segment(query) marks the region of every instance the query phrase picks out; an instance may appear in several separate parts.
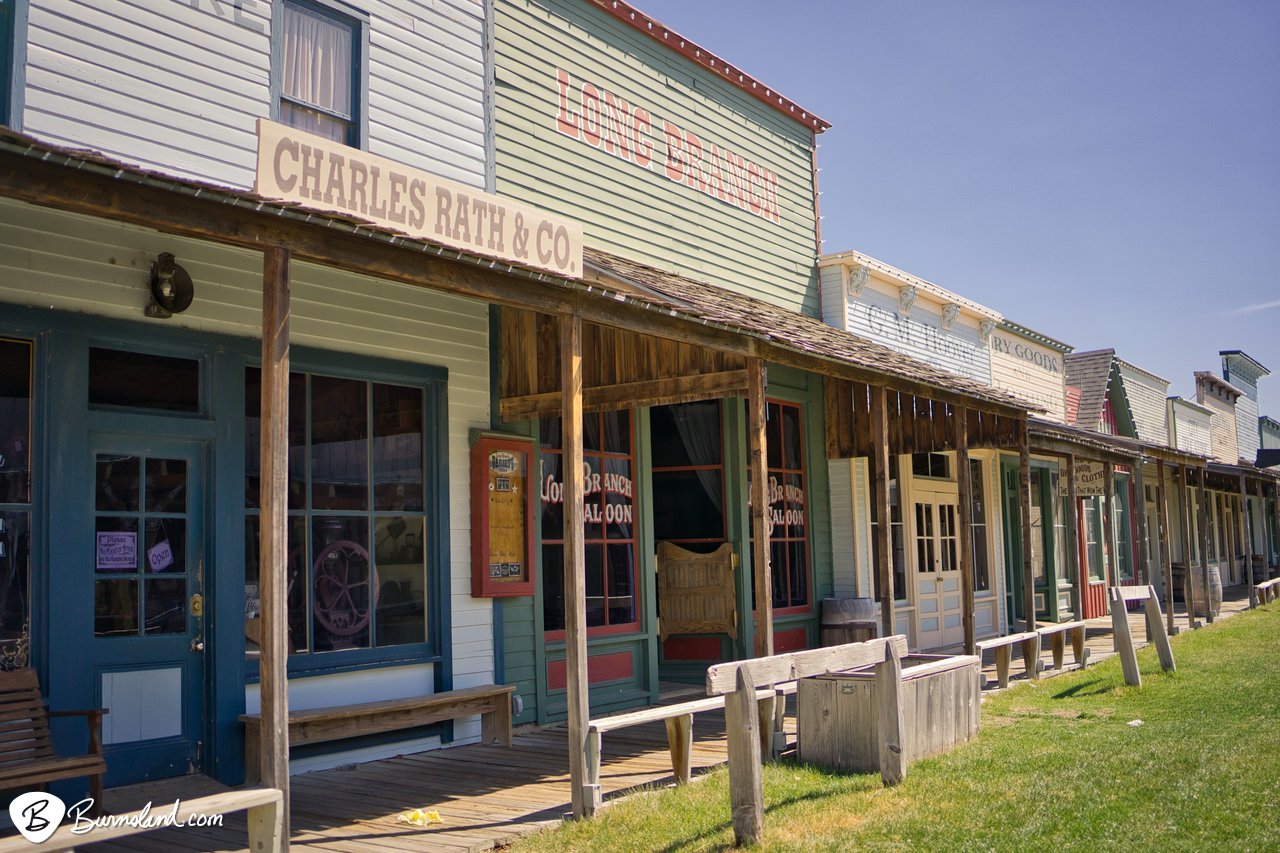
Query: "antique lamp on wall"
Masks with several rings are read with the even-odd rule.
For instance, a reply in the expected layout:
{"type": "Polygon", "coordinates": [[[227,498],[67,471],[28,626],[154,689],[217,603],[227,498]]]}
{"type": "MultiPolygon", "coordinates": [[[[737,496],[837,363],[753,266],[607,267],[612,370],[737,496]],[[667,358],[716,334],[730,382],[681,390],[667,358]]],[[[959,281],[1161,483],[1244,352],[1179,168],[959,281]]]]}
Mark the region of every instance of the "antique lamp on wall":
{"type": "Polygon", "coordinates": [[[165,252],[160,254],[151,267],[150,290],[152,300],[145,310],[146,316],[153,318],[168,318],[189,308],[194,298],[194,285],[189,273],[181,266],[176,263],[173,254],[165,252]]]}

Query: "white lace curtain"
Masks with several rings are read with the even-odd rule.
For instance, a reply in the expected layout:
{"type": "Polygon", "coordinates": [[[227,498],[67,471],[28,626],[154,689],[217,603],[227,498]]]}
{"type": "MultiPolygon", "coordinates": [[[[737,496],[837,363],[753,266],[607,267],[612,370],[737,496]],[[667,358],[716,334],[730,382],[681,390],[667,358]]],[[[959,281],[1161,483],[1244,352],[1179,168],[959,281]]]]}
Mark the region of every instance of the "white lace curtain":
{"type": "Polygon", "coordinates": [[[352,114],[352,85],[353,33],[351,28],[332,18],[291,3],[284,4],[282,43],[282,93],[286,98],[313,107],[317,111],[301,110],[285,104],[286,122],[300,129],[336,138],[335,131],[343,134],[350,123],[322,113],[328,113],[348,119],[352,114]]]}

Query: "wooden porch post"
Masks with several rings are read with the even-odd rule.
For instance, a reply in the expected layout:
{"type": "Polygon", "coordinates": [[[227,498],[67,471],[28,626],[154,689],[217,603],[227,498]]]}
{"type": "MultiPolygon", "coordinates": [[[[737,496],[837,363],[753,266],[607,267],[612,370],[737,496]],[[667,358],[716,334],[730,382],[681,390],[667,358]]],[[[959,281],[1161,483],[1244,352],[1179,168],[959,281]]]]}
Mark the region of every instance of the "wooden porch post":
{"type": "Polygon", "coordinates": [[[1181,493],[1181,537],[1185,564],[1184,576],[1185,602],[1187,609],[1188,627],[1194,629],[1197,625],[1194,614],[1194,602],[1193,563],[1190,549],[1192,526],[1194,521],[1191,509],[1186,464],[1179,467],[1179,474],[1181,493]]]}
{"type": "Polygon", "coordinates": [[[1079,507],[1074,470],[1075,466],[1075,454],[1068,454],[1066,458],[1066,471],[1068,495],[1068,509],[1066,517],[1070,546],[1068,550],[1068,562],[1072,569],[1073,586],[1072,599],[1075,620],[1083,620],[1083,596],[1084,572],[1080,562],[1079,525],[1079,507]]]}
{"type": "Polygon", "coordinates": [[[889,484],[889,462],[887,394],[883,385],[872,388],[871,403],[871,414],[873,425],[874,463],[875,479],[872,499],[875,503],[878,522],[876,532],[878,550],[877,569],[881,594],[881,610],[885,636],[894,635],[894,592],[891,565],[891,528],[889,484]]]}
{"type": "Polygon", "coordinates": [[[1269,575],[1268,568],[1271,550],[1267,533],[1267,508],[1262,479],[1255,480],[1259,512],[1260,528],[1258,534],[1262,544],[1262,578],[1254,577],[1255,581],[1265,580],[1269,575]]]}
{"type": "Polygon", "coordinates": [[[1171,553],[1166,492],[1164,461],[1157,458],[1157,467],[1158,487],[1157,491],[1158,531],[1158,540],[1160,544],[1163,575],[1165,581],[1166,619],[1166,632],[1170,635],[1175,634],[1174,615],[1174,595],[1172,575],[1171,553]]]}
{"type": "Polygon", "coordinates": [[[955,430],[956,468],[959,510],[958,543],[960,551],[960,578],[962,589],[962,617],[965,655],[974,655],[976,648],[974,586],[974,567],[972,541],[972,504],[967,422],[967,407],[957,406],[953,410],[953,421],[955,430]]]}
{"type": "Polygon", "coordinates": [[[1104,509],[1104,532],[1106,544],[1106,550],[1110,558],[1110,566],[1104,559],[1104,579],[1107,586],[1119,585],[1117,576],[1118,560],[1118,554],[1114,526],[1114,477],[1113,464],[1109,461],[1104,461],[1104,490],[1105,494],[1104,509]]]}
{"type": "Polygon", "coordinates": [[[1036,627],[1036,617],[1034,579],[1034,565],[1031,542],[1030,461],[1028,421],[1023,420],[1018,431],[1018,445],[1020,472],[1021,530],[1023,545],[1024,589],[1026,630],[1034,631],[1036,627]]]}
{"type": "Polygon", "coordinates": [[[1141,460],[1136,460],[1134,466],[1133,490],[1135,496],[1133,500],[1137,534],[1137,542],[1134,549],[1138,558],[1138,565],[1134,569],[1140,569],[1139,585],[1152,585],[1153,581],[1151,576],[1148,535],[1145,512],[1145,486],[1141,460]]]}
{"type": "Polygon", "coordinates": [[[773,631],[770,530],[771,522],[768,494],[767,444],[766,429],[766,374],[763,359],[751,358],[747,360],[748,393],[747,397],[748,421],[747,427],[750,479],[751,526],[754,543],[753,554],[753,571],[757,624],[756,647],[760,655],[771,656],[774,650],[773,631]]]}
{"type": "Polygon", "coordinates": [[[1248,514],[1248,503],[1247,486],[1244,473],[1242,471],[1239,476],[1240,490],[1240,503],[1239,526],[1243,556],[1246,570],[1245,576],[1248,587],[1248,595],[1250,607],[1255,608],[1258,602],[1254,585],[1253,562],[1253,538],[1249,532],[1251,517],[1247,518],[1248,514]]]}
{"type": "Polygon", "coordinates": [[[572,808],[575,819],[587,816],[595,806],[595,791],[587,789],[587,727],[589,719],[585,595],[583,410],[582,321],[579,315],[560,317],[560,344],[562,411],[562,457],[564,564],[564,586],[568,744],[572,808]]]}
{"type": "Polygon", "coordinates": [[[1202,467],[1199,472],[1198,485],[1198,491],[1200,531],[1200,558],[1205,598],[1206,621],[1212,625],[1215,617],[1213,610],[1209,587],[1209,570],[1207,556],[1209,531],[1208,530],[1208,503],[1206,482],[1207,472],[1207,467],[1202,467]]]}
{"type": "Polygon", "coordinates": [[[288,393],[290,362],[290,327],[289,250],[271,246],[264,251],[262,361],[261,369],[259,594],[260,598],[260,693],[261,711],[259,768],[262,784],[281,790],[281,849],[288,850],[290,833],[290,795],[287,660],[287,587],[288,417],[288,393]]]}

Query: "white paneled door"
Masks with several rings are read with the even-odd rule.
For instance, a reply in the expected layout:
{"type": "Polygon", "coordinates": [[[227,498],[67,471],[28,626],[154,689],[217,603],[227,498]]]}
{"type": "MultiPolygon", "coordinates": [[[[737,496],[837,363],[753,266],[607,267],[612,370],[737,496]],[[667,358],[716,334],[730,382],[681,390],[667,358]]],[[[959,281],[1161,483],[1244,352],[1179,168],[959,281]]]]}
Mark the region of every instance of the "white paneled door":
{"type": "Polygon", "coordinates": [[[931,649],[963,642],[962,602],[959,557],[957,496],[953,493],[916,491],[911,515],[917,606],[917,642],[920,649],[931,649]]]}

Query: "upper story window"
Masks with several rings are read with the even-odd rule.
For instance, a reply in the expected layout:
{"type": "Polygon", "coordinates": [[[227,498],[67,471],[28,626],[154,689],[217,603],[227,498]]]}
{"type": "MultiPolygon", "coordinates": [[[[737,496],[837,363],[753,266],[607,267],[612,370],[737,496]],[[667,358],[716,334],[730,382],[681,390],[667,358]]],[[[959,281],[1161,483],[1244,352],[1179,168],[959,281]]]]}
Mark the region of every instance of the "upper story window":
{"type": "Polygon", "coordinates": [[[0,125],[9,126],[12,121],[12,104],[14,100],[13,83],[13,72],[17,47],[15,40],[14,24],[16,0],[0,0],[0,125]]]}
{"type": "Polygon", "coordinates": [[[363,85],[361,73],[362,22],[323,5],[284,0],[278,37],[279,67],[279,119],[283,124],[345,144],[358,147],[360,142],[359,124],[363,85]]]}

